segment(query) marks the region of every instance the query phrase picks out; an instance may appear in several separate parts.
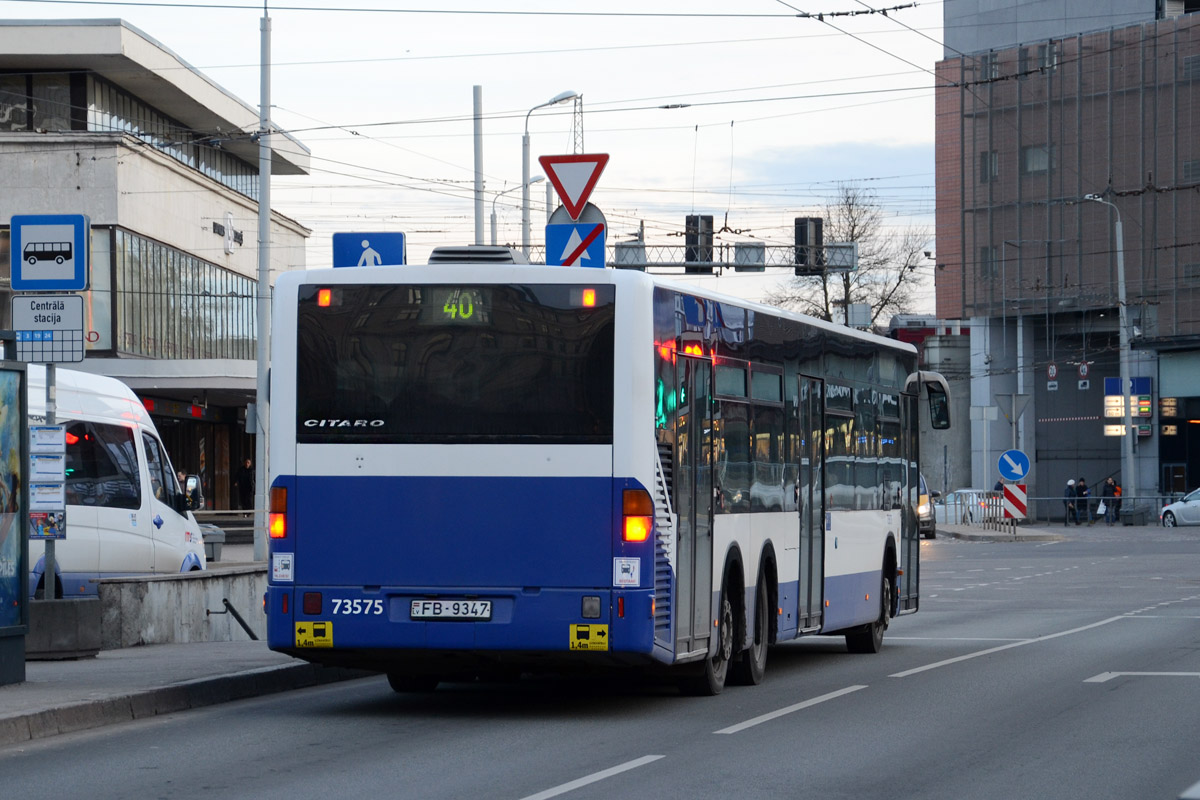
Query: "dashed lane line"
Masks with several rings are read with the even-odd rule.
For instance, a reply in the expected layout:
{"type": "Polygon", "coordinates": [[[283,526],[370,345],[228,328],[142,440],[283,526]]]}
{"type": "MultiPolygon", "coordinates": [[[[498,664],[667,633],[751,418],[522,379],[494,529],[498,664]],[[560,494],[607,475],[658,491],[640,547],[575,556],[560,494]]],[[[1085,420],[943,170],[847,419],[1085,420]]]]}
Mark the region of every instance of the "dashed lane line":
{"type": "Polygon", "coordinates": [[[664,755],[647,755],[583,777],[523,798],[521,800],[545,800],[565,794],[574,790],[656,761],[665,757],[664,755]]]}
{"type": "Polygon", "coordinates": [[[1072,629],[1030,639],[1023,640],[963,655],[892,674],[888,677],[902,678],[957,663],[1003,651],[1032,644],[1039,643],[1097,628],[1128,617],[1124,615],[1120,615],[1087,625],[1072,629]]]}
{"type": "Polygon", "coordinates": [[[1189,677],[1200,678],[1200,672],[1105,672],[1086,679],[1082,682],[1095,683],[1103,683],[1118,677],[1128,676],[1135,677],[1189,677]]]}
{"type": "Polygon", "coordinates": [[[733,734],[788,714],[864,689],[869,688],[865,685],[854,685],[779,709],[732,726],[715,731],[714,734],[733,734]]]}

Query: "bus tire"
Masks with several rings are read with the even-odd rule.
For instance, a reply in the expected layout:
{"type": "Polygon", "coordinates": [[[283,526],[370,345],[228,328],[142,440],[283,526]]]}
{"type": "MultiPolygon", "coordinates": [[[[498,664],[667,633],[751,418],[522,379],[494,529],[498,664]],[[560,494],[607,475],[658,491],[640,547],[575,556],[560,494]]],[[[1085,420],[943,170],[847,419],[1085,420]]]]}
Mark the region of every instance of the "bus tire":
{"type": "Polygon", "coordinates": [[[883,643],[884,633],[887,627],[889,610],[891,603],[891,584],[884,575],[881,579],[880,600],[880,616],[873,622],[847,633],[845,637],[849,652],[859,654],[872,654],[880,652],[883,643]]]}
{"type": "Polygon", "coordinates": [[[729,596],[727,582],[722,588],[719,601],[720,614],[717,624],[717,646],[714,654],[704,660],[702,669],[698,669],[695,674],[687,676],[680,681],[680,689],[683,694],[694,696],[714,696],[720,694],[726,683],[733,654],[735,626],[733,604],[729,596]]]}
{"type": "Polygon", "coordinates": [[[750,647],[741,653],[740,657],[733,663],[731,677],[733,683],[740,685],[758,685],[764,677],[770,636],[770,624],[768,604],[768,596],[765,578],[761,575],[756,587],[755,604],[751,642],[750,647]]]}
{"type": "Polygon", "coordinates": [[[389,684],[393,691],[400,693],[427,693],[435,690],[439,682],[435,676],[416,675],[394,672],[388,672],[387,679],[389,684]]]}

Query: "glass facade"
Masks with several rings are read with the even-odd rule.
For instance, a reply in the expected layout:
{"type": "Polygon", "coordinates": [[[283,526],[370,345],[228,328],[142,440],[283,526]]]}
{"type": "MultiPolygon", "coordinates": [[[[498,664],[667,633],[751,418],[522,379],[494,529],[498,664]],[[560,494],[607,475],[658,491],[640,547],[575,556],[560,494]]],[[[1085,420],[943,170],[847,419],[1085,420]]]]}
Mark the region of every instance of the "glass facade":
{"type": "MultiPolygon", "coordinates": [[[[256,355],[256,281],[162,244],[121,229],[92,228],[91,289],[81,293],[84,297],[87,352],[106,351],[155,358],[209,358],[254,359],[256,355]]],[[[13,293],[7,289],[10,265],[8,229],[0,230],[0,301],[0,320],[10,326],[10,300],[13,293]]]]}
{"type": "Polygon", "coordinates": [[[220,140],[211,134],[192,130],[178,123],[96,75],[82,73],[0,73],[0,131],[65,131],[122,132],[132,135],[244,196],[258,200],[258,168],[222,149],[220,140]]]}
{"type": "Polygon", "coordinates": [[[123,353],[156,358],[208,358],[253,359],[256,355],[255,281],[177,250],[117,228],[114,232],[113,269],[118,307],[116,317],[116,349],[123,353]]]}

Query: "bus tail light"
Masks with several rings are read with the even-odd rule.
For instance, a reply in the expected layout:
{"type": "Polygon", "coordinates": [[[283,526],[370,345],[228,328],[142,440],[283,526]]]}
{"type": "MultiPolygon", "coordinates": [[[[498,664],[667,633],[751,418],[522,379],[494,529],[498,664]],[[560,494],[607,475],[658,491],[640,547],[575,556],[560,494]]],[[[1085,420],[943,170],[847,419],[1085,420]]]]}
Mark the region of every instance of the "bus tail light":
{"type": "Polygon", "coordinates": [[[269,536],[273,539],[281,539],[287,536],[286,514],[287,504],[287,489],[283,487],[271,487],[270,492],[269,517],[269,536]]]}
{"type": "Polygon", "coordinates": [[[643,489],[625,489],[623,493],[623,516],[622,537],[625,542],[643,542],[649,539],[652,531],[654,510],[653,502],[648,492],[643,489]]]}

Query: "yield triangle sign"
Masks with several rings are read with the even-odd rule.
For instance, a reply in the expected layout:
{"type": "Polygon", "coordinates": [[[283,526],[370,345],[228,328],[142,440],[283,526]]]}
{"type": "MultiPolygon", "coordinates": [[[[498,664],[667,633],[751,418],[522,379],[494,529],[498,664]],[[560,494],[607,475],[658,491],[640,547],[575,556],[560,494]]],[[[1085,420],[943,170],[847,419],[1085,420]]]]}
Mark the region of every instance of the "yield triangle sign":
{"type": "Polygon", "coordinates": [[[578,220],[597,182],[609,159],[609,154],[576,154],[567,155],[540,156],[539,161],[548,178],[554,187],[571,219],[578,220]]]}

